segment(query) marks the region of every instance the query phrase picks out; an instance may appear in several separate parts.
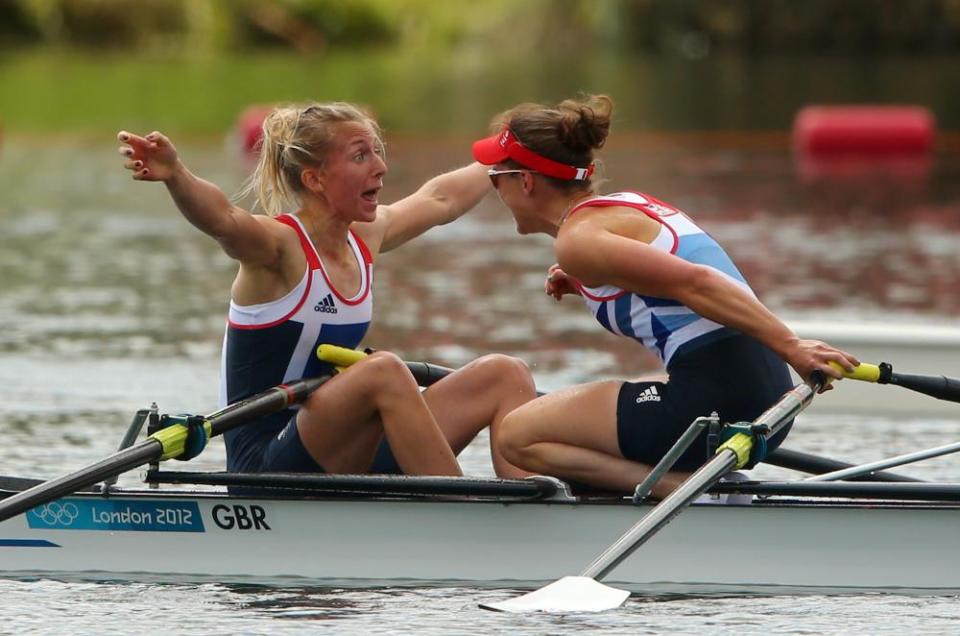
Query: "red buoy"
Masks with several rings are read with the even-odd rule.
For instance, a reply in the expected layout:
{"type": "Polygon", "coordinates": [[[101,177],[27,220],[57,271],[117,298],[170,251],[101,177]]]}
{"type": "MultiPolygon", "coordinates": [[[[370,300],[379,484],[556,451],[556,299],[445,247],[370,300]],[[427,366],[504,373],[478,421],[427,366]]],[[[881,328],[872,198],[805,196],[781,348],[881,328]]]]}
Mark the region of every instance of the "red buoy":
{"type": "Polygon", "coordinates": [[[262,136],[262,123],[273,107],[264,105],[253,105],[244,110],[238,117],[235,127],[235,133],[244,154],[250,156],[256,156],[259,152],[259,146],[262,136]]]}
{"type": "Polygon", "coordinates": [[[806,106],[798,112],[793,125],[793,144],[795,152],[802,155],[825,158],[839,156],[882,157],[896,155],[922,155],[932,151],[935,133],[935,119],[927,108],[915,106],[827,106],[806,106]]]}

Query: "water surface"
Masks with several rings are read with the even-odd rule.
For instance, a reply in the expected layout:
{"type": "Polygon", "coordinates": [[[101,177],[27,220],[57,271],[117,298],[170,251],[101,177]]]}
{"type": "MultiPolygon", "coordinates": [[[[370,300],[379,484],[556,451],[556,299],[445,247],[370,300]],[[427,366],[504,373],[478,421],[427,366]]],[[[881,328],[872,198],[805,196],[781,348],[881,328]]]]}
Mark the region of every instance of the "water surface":
{"type": "MultiPolygon", "coordinates": [[[[220,342],[234,264],[179,217],[160,185],[132,183],[120,167],[111,138],[98,142],[38,141],[13,137],[0,150],[0,413],[0,473],[49,478],[113,452],[134,410],[156,401],[164,412],[205,412],[215,409],[220,342]]],[[[927,176],[860,175],[840,181],[813,181],[799,174],[783,139],[744,137],[727,144],[699,136],[654,137],[625,134],[606,150],[611,188],[640,188],[687,210],[726,246],[766,303],[783,315],[822,315],[852,321],[878,317],[954,325],[960,312],[960,183],[955,158],[940,156],[927,176]]],[[[479,611],[477,603],[509,592],[458,587],[343,589],[339,588],[54,581],[0,581],[0,633],[88,633],[164,630],[184,634],[239,633],[480,633],[771,633],[940,633],[957,631],[956,598],[898,595],[703,597],[634,596],[623,609],[597,616],[510,617],[479,611]]],[[[521,356],[530,363],[540,386],[547,390],[595,378],[632,376],[657,367],[649,357],[599,330],[576,298],[556,303],[542,294],[543,274],[552,261],[549,240],[515,235],[511,221],[493,196],[468,216],[382,258],[376,278],[376,321],[366,343],[453,367],[492,350],[521,356]]],[[[867,416],[808,416],[790,437],[790,447],[861,462],[956,440],[960,418],[893,420],[880,413],[867,416]]],[[[466,162],[468,139],[399,136],[389,137],[392,169],[385,200],[401,197],[429,174],[466,162]]],[[[233,191],[247,166],[226,144],[178,139],[182,155],[197,172],[233,191]]],[[[921,477],[957,481],[958,462],[949,456],[906,471],[921,477]]],[[[482,438],[461,458],[468,474],[492,474],[482,438]]],[[[191,467],[220,470],[224,461],[222,444],[214,443],[191,467]]],[[[780,476],[786,472],[762,467],[758,476],[780,476]]],[[[138,475],[130,473],[120,483],[136,484],[138,475]]]]}

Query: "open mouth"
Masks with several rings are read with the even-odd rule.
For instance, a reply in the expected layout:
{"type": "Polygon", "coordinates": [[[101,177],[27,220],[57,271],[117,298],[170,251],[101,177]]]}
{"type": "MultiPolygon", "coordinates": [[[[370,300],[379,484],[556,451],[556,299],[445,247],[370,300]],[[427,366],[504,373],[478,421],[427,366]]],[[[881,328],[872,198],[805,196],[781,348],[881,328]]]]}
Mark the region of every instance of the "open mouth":
{"type": "Polygon", "coordinates": [[[383,186],[379,186],[362,192],[361,197],[365,200],[371,203],[376,204],[378,201],[378,195],[383,186]]]}

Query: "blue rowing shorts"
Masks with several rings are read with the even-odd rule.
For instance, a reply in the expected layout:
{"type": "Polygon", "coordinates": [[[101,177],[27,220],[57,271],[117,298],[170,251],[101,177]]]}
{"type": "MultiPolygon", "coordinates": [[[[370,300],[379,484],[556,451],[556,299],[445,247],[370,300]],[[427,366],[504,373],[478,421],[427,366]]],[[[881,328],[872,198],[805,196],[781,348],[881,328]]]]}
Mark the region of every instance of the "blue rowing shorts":
{"type": "Polygon", "coordinates": [[[262,462],[257,472],[274,472],[319,473],[326,472],[313,458],[304,446],[299,434],[296,422],[296,415],[293,415],[280,433],[272,438],[264,449],[262,457],[262,462]]]}
{"type": "MultiPolygon", "coordinates": [[[[617,426],[620,451],[628,459],[653,466],[662,458],[696,418],[717,412],[723,423],[752,422],[792,387],[792,381],[786,364],[770,350],[753,338],[735,332],[730,336],[687,351],[680,351],[670,360],[668,382],[624,382],[619,393],[617,407],[617,426]]],[[[674,470],[693,471],[707,461],[707,431],[703,431],[674,465],[674,470]]],[[[768,442],[768,452],[777,448],[789,432],[791,422],[768,442]]]]}

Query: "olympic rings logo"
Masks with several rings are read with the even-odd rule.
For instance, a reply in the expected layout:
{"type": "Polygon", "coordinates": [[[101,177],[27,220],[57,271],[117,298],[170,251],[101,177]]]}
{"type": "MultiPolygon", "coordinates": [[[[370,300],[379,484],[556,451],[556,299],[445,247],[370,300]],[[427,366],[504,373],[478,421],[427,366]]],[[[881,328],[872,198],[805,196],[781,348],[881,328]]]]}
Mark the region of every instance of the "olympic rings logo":
{"type": "Polygon", "coordinates": [[[38,509],[34,509],[32,513],[48,526],[64,526],[72,524],[79,516],[80,513],[78,507],[73,503],[62,504],[58,502],[51,502],[44,505],[38,509]]]}

